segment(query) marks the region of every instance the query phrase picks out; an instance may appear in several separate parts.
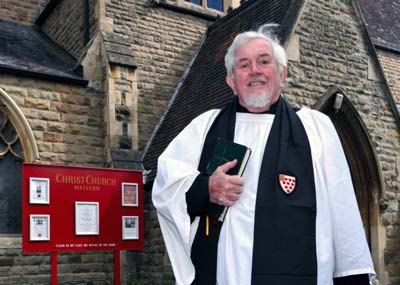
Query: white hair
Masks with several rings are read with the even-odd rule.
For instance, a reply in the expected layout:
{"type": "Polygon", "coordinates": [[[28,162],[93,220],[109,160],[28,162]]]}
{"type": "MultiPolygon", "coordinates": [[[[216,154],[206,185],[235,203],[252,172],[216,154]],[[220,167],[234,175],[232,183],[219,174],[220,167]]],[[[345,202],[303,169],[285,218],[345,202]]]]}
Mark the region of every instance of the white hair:
{"type": "Polygon", "coordinates": [[[272,30],[279,25],[275,24],[265,24],[260,27],[257,31],[250,31],[244,32],[236,36],[228,50],[225,56],[225,65],[228,75],[232,78],[234,78],[235,58],[235,54],[238,49],[244,44],[254,39],[260,39],[264,40],[271,45],[272,49],[273,57],[277,65],[279,73],[282,73],[283,68],[287,66],[287,60],[286,53],[282,46],[279,43],[279,41],[276,36],[272,30]]]}

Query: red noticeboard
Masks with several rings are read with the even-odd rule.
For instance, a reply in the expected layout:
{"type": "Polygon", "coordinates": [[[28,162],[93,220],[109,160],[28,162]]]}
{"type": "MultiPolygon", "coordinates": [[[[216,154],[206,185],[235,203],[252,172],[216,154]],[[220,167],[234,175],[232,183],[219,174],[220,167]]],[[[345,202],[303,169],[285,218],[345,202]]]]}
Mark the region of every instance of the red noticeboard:
{"type": "Polygon", "coordinates": [[[22,224],[23,241],[22,252],[59,252],[92,251],[144,250],[144,242],[143,195],[142,173],[138,171],[66,166],[62,165],[51,165],[28,163],[23,163],[22,224]]]}

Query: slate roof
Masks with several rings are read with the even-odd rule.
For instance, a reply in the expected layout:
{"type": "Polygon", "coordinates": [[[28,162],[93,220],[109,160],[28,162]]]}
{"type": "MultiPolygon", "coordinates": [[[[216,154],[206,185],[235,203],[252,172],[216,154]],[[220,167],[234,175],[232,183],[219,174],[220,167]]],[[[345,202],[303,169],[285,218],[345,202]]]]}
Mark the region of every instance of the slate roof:
{"type": "Polygon", "coordinates": [[[358,0],[370,34],[375,45],[381,48],[389,49],[395,51],[400,52],[400,0],[358,0]]]}
{"type": "Polygon", "coordinates": [[[187,73],[183,78],[166,111],[160,121],[146,147],[143,159],[144,168],[149,171],[145,183],[151,183],[155,177],[158,157],[170,142],[193,118],[201,113],[213,108],[219,108],[231,99],[233,95],[230,89],[225,83],[226,72],[224,65],[224,57],[227,49],[235,36],[239,33],[247,30],[254,29],[265,23],[275,23],[280,24],[278,35],[283,43],[287,40],[290,32],[293,27],[299,11],[304,1],[296,0],[277,0],[261,1],[249,0],[220,20],[210,27],[187,73]]]}
{"type": "Polygon", "coordinates": [[[32,26],[25,26],[0,20],[0,72],[56,81],[81,85],[86,85],[87,81],[83,78],[79,65],[77,68],[75,59],[43,33],[39,30],[32,26]]]}

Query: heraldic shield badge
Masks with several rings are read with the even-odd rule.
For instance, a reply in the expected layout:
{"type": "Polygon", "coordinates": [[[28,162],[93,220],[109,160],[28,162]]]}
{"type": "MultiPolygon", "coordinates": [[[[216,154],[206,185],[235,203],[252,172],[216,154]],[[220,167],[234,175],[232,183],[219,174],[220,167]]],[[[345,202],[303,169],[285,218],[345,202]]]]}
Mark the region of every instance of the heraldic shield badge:
{"type": "Polygon", "coordinates": [[[281,188],[286,194],[289,194],[293,192],[295,188],[296,184],[296,177],[283,174],[279,174],[279,180],[281,188]]]}

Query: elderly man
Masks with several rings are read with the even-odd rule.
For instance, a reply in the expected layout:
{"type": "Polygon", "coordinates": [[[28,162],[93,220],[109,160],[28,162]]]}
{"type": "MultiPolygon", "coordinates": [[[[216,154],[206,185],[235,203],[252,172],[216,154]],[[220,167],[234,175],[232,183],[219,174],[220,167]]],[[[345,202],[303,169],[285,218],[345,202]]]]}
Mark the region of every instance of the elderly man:
{"type": "Polygon", "coordinates": [[[173,269],[177,284],[226,284],[294,285],[369,284],[368,274],[375,274],[356,201],[349,170],[339,139],[329,118],[319,112],[307,109],[294,110],[280,95],[287,75],[287,60],[284,50],[272,36],[261,31],[249,31],[236,36],[224,59],[227,70],[226,80],[236,97],[230,104],[221,110],[211,110],[197,117],[174,139],[158,160],[158,171],[153,190],[153,203],[157,209],[160,225],[173,269]],[[224,138],[249,147],[252,153],[242,177],[226,173],[237,164],[237,160],[230,161],[217,168],[211,175],[207,174],[207,166],[218,137],[224,138]],[[209,208],[215,204],[229,207],[223,223],[209,219],[209,208]],[[293,182],[288,192],[280,184],[280,177],[289,177],[293,182]]]}

